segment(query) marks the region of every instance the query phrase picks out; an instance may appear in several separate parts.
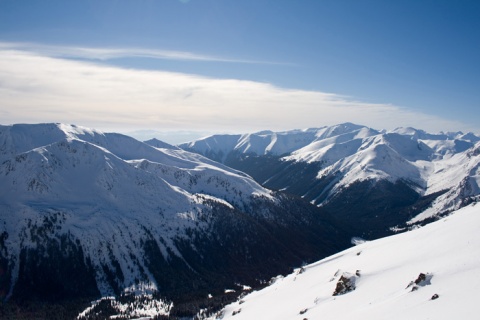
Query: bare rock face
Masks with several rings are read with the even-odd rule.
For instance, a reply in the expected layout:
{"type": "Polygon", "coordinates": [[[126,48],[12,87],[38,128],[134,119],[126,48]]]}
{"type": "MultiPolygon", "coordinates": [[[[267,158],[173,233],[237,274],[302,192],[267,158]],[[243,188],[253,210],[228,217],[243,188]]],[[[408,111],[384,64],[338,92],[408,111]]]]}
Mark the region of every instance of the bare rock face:
{"type": "Polygon", "coordinates": [[[357,277],[356,275],[348,273],[349,272],[344,272],[341,276],[338,281],[334,292],[333,295],[334,296],[342,295],[350,292],[356,289],[356,285],[355,285],[357,277]]]}

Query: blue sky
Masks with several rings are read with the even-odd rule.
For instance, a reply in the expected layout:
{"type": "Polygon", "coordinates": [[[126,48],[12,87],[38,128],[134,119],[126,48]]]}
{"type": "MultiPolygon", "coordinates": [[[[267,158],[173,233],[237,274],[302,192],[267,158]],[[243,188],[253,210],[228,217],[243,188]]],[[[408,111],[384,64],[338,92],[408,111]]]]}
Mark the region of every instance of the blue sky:
{"type": "Polygon", "coordinates": [[[393,1],[353,0],[349,1],[295,0],[123,0],[68,1],[0,0],[0,81],[0,115],[2,124],[18,122],[70,122],[102,129],[123,131],[144,129],[163,131],[239,132],[266,129],[279,130],[320,126],[348,121],[368,125],[377,129],[412,126],[432,131],[449,130],[480,131],[480,1],[405,0],[393,1]]]}

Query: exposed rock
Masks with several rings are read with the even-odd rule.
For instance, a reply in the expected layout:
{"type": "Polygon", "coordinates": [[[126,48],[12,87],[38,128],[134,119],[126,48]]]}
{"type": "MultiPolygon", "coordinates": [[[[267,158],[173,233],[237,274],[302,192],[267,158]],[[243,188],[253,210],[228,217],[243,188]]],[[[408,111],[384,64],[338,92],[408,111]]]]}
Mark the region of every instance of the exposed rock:
{"type": "Polygon", "coordinates": [[[300,268],[296,271],[297,276],[298,275],[299,275],[305,272],[306,271],[304,267],[302,267],[300,268]]]}
{"type": "Polygon", "coordinates": [[[240,313],[241,311],[241,309],[239,309],[237,310],[232,312],[232,316],[234,316],[240,313]]]}
{"type": "Polygon", "coordinates": [[[349,273],[346,272],[342,274],[342,275],[338,281],[336,287],[335,292],[334,290],[333,296],[343,295],[356,289],[355,285],[357,276],[353,275],[349,273]]]}
{"type": "Polygon", "coordinates": [[[420,273],[416,280],[415,279],[415,284],[418,284],[426,280],[426,275],[424,273],[420,273]]]}
{"type": "Polygon", "coordinates": [[[432,284],[431,283],[431,280],[433,276],[432,274],[428,273],[425,274],[421,272],[415,281],[411,281],[407,287],[405,288],[407,289],[411,287],[412,288],[411,290],[412,292],[418,290],[420,286],[421,287],[432,284]]]}

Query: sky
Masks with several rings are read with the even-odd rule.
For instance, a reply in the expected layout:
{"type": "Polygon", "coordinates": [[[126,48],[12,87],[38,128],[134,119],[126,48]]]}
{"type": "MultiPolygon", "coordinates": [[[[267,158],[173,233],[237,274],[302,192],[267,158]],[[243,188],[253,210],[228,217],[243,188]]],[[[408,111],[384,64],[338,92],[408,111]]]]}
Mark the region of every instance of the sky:
{"type": "Polygon", "coordinates": [[[54,0],[0,0],[0,124],[52,122],[70,123],[108,131],[122,132],[147,138],[153,136],[176,143],[206,134],[298,129],[350,122],[387,130],[402,126],[411,126],[431,132],[449,131],[480,132],[480,0],[404,0],[400,1],[358,0],[91,0],[74,1],[54,0]]]}

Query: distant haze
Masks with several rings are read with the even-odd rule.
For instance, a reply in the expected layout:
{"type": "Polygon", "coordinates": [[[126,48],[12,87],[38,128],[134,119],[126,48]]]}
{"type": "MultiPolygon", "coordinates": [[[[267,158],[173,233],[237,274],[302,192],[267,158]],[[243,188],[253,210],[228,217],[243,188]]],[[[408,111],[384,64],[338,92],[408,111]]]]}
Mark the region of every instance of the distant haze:
{"type": "Polygon", "coordinates": [[[183,131],[166,131],[144,130],[136,130],[138,131],[124,132],[124,134],[128,135],[140,141],[146,141],[155,138],[173,145],[175,145],[199,139],[213,134],[213,132],[205,132],[183,131]]]}

